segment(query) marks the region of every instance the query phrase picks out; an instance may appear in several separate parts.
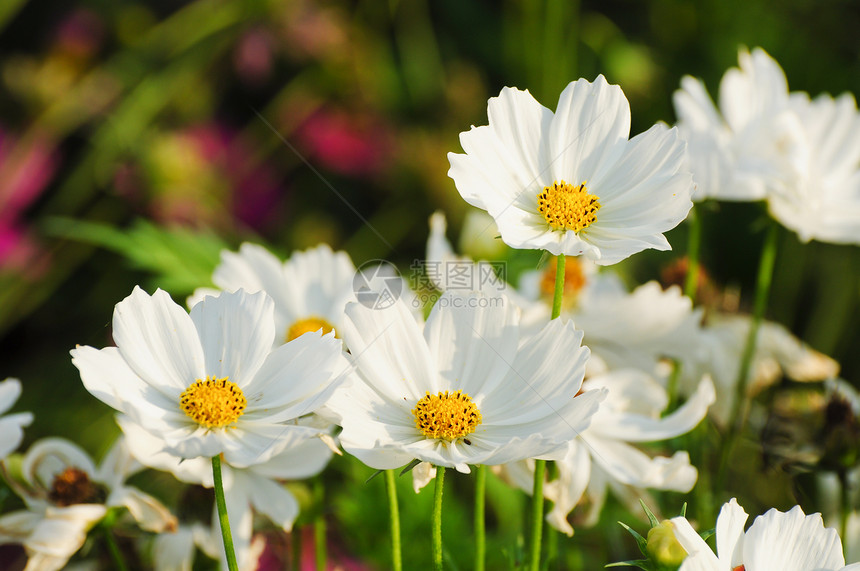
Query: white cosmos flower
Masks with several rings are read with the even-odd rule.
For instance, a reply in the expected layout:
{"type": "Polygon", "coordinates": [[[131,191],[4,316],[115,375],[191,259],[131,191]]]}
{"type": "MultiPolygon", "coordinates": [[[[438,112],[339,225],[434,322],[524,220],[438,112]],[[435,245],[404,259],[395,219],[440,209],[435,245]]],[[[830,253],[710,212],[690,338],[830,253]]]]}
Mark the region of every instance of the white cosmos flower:
{"type": "Polygon", "coordinates": [[[225,292],[216,297],[207,297],[192,308],[190,316],[161,289],[151,296],[138,288],[115,307],[112,333],[117,346],[99,350],[82,346],[72,351],[73,361],[80,371],[84,385],[92,394],[162,440],[164,451],[182,458],[210,457],[223,453],[225,461],[239,468],[266,461],[278,452],[291,433],[318,435],[321,429],[285,424],[320,408],[339,385],[345,365],[340,342],[331,334],[309,333],[272,350],[275,331],[272,299],[264,293],[225,292]]]}
{"type": "MultiPolygon", "coordinates": [[[[287,434],[279,452],[264,462],[245,468],[238,468],[225,463],[221,465],[225,491],[225,496],[238,560],[242,569],[253,569],[261,551],[253,536],[253,513],[261,514],[282,530],[289,532],[299,513],[299,501],[278,481],[307,479],[321,472],[331,459],[333,452],[323,439],[292,432],[287,434]]],[[[170,472],[181,481],[213,488],[212,464],[205,458],[181,460],[163,451],[159,440],[135,423],[120,418],[119,423],[128,441],[129,448],[137,460],[149,467],[170,472]]],[[[166,564],[170,554],[176,553],[178,560],[186,561],[177,554],[187,552],[192,541],[215,559],[224,557],[217,512],[213,506],[212,529],[216,536],[214,541],[206,542],[199,529],[185,527],[176,537],[165,537],[157,543],[156,550],[163,553],[160,559],[166,564]]]]}
{"type": "MultiPolygon", "coordinates": [[[[342,251],[334,252],[326,243],[304,251],[295,252],[285,263],[262,246],[244,242],[237,253],[225,250],[221,252],[221,262],[214,272],[212,278],[215,285],[221,290],[233,292],[242,289],[248,292],[264,291],[273,299],[275,311],[275,331],[274,344],[279,345],[309,331],[323,330],[325,334],[333,329],[337,331],[342,323],[344,306],[353,296],[353,280],[356,269],[347,253],[342,251]]],[[[212,295],[218,291],[210,288],[200,288],[188,299],[188,305],[193,306],[206,295],[212,295]]]]}
{"type": "Polygon", "coordinates": [[[767,197],[770,214],[786,227],[796,232],[802,241],[807,242],[814,239],[823,242],[860,245],[860,134],[860,116],[853,95],[845,94],[835,99],[829,95],[822,95],[812,100],[804,93],[793,93],[790,100],[792,109],[800,119],[807,141],[807,153],[799,168],[801,172],[788,183],[776,189],[767,197]]]}
{"type": "Polygon", "coordinates": [[[786,512],[772,509],[762,516],[758,516],[751,527],[745,533],[744,528],[748,515],[734,498],[723,505],[717,520],[716,531],[717,555],[710,548],[684,517],[676,517],[671,520],[676,538],[688,554],[678,571],[732,571],[740,566],[746,571],[860,571],[860,563],[845,566],[840,538],[836,530],[824,527],[820,514],[805,515],[799,505],[786,512]]]}
{"type": "MultiPolygon", "coordinates": [[[[616,274],[601,274],[594,277],[575,308],[562,316],[572,319],[585,333],[584,343],[611,369],[636,368],[654,375],[660,361],[666,358],[680,358],[694,352],[699,342],[701,328],[702,310],[693,308],[692,302],[677,285],[665,289],[656,281],[648,282],[629,292],[616,274]]],[[[701,374],[693,383],[698,384],[701,374]]]]}
{"type": "Polygon", "coordinates": [[[798,173],[798,162],[805,154],[805,137],[798,116],[790,109],[788,86],[784,73],[776,61],[759,47],[750,53],[743,49],[739,53],[739,68],[729,69],[723,76],[719,90],[719,110],[714,104],[701,80],[688,76],[682,78],[680,89],[673,96],[680,134],[687,142],[686,166],[692,173],[696,188],[693,194],[694,201],[709,198],[738,201],[763,200],[771,190],[794,179],[798,173]]]}
{"type": "Polygon", "coordinates": [[[122,438],[118,439],[97,468],[87,453],[71,442],[61,438],[46,438],[36,442],[25,454],[22,463],[22,471],[25,487],[16,486],[27,506],[27,510],[19,510],[0,517],[0,543],[22,543],[28,555],[28,571],[47,571],[63,567],[70,557],[82,547],[89,529],[105,516],[110,507],[126,507],[142,529],[156,533],[174,530],[177,525],[176,519],[159,501],[135,488],[125,485],[125,480],[144,467],[132,459],[122,438]]]}
{"type": "MultiPolygon", "coordinates": [[[[16,449],[20,444],[23,437],[23,427],[29,425],[33,419],[33,415],[28,412],[0,416],[0,461],[16,449]]],[[[10,410],[21,394],[21,384],[18,379],[8,378],[0,383],[0,415],[4,414],[10,410]]]]}
{"type": "MultiPolygon", "coordinates": [[[[694,395],[681,407],[665,417],[659,417],[668,405],[668,395],[663,387],[641,371],[626,369],[590,378],[583,383],[583,390],[605,388],[609,391],[606,400],[602,402],[589,427],[567,444],[564,457],[556,461],[558,478],[545,484],[545,497],[555,503],[546,520],[555,528],[569,535],[575,531],[566,518],[585,496],[588,509],[582,520],[583,525],[594,525],[598,520],[608,489],[630,506],[635,506],[648,489],[688,492],[696,482],[698,472],[690,463],[687,451],[679,451],[670,457],[660,456],[652,457],[636,447],[637,443],[663,441],[689,432],[706,416],[708,407],[714,400],[714,388],[709,378],[703,379],[694,395]]],[[[502,473],[512,483],[528,493],[532,491],[534,461],[505,465],[502,473]]]]}
{"type": "MultiPolygon", "coordinates": [[[[568,258],[565,265],[565,281],[562,317],[573,321],[584,334],[584,342],[592,352],[588,365],[588,374],[602,373],[609,369],[638,368],[649,373],[655,373],[661,360],[687,358],[698,350],[702,310],[695,310],[691,301],[675,286],[664,289],[653,280],[629,292],[620,277],[609,270],[599,273],[588,259],[568,258]]],[[[444,215],[436,213],[430,218],[430,233],[427,244],[427,264],[438,270],[428,274],[436,288],[457,291],[456,280],[447,274],[474,276],[475,288],[490,296],[501,292],[521,309],[520,328],[537,333],[549,319],[555,280],[556,263],[550,262],[545,269],[526,272],[521,276],[519,289],[493,275],[491,266],[456,254],[445,236],[446,225],[444,215]]],[[[692,380],[692,392],[702,376],[692,380]]]]}
{"type": "Polygon", "coordinates": [[[539,104],[528,92],[506,87],[488,102],[489,124],[461,133],[460,140],[466,154],[449,153],[450,175],[463,198],[472,205],[487,211],[495,220],[503,241],[514,248],[543,249],[553,254],[584,255],[601,265],[613,264],[645,248],[672,249],[662,233],[674,228],[690,211],[691,175],[681,169],[685,145],[676,131],[659,124],[629,140],[630,107],[620,87],[610,84],[600,75],[593,84],[583,79],[570,83],[562,93],[555,113],[539,104]]]}
{"type": "Polygon", "coordinates": [[[423,329],[402,301],[386,309],[374,310],[358,304],[348,304],[344,334],[361,381],[339,392],[329,407],[342,416],[340,437],[343,448],[374,469],[389,469],[402,466],[414,459],[467,472],[472,464],[495,464],[551,454],[587,426],[605,392],[599,389],[579,395],[589,349],[580,346],[582,333],[555,319],[536,335],[526,338],[519,333],[519,311],[503,296],[489,297],[476,292],[464,297],[445,292],[434,307],[423,329]]]}

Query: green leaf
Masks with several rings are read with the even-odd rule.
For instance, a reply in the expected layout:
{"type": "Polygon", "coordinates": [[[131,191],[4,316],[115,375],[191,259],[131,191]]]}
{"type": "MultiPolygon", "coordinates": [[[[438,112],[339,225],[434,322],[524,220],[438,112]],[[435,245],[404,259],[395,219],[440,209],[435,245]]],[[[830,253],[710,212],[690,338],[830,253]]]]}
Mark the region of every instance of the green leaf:
{"type": "Polygon", "coordinates": [[[640,503],[649,519],[650,525],[652,528],[657,526],[659,523],[656,517],[642,499],[640,499],[640,503]]]}
{"type": "Polygon", "coordinates": [[[153,288],[159,287],[177,295],[190,294],[195,288],[211,284],[211,276],[220,259],[220,252],[229,246],[213,233],[180,227],[164,228],[142,219],[133,222],[129,228],[121,229],[102,223],[56,217],[46,220],[45,230],[48,234],[93,245],[113,251],[125,258],[130,267],[154,274],[148,285],[153,288]]]}
{"type": "Polygon", "coordinates": [[[421,460],[413,459],[400,471],[399,476],[402,476],[412,471],[417,465],[421,463],[421,460]]]}
{"type": "Polygon", "coordinates": [[[644,559],[640,560],[630,560],[606,564],[603,568],[618,567],[637,567],[646,571],[656,571],[651,561],[644,559]]]}
{"type": "Polygon", "coordinates": [[[647,555],[646,549],[647,545],[647,539],[641,535],[633,529],[624,523],[620,521],[618,523],[624,528],[636,539],[638,546],[640,550],[643,555],[647,555]]]}

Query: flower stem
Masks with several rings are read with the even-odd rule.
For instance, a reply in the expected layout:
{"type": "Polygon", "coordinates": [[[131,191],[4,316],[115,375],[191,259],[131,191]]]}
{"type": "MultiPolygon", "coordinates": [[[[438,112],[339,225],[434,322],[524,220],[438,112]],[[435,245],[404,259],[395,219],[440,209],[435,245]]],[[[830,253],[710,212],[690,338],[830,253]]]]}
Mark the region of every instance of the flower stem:
{"type": "Polygon", "coordinates": [[[852,505],[850,499],[850,484],[847,472],[843,467],[838,470],[838,475],[840,486],[840,537],[842,541],[843,548],[846,552],[849,543],[849,539],[847,535],[848,522],[850,514],[852,510],[852,505]]]}
{"type": "Polygon", "coordinates": [[[220,454],[212,457],[213,476],[214,482],[216,503],[225,551],[227,564],[229,571],[238,571],[238,566],[234,549],[226,505],[222,478],[221,459],[220,454]]]}
{"type": "MultiPolygon", "coordinates": [[[[546,468],[546,460],[535,460],[532,500],[532,519],[530,553],[530,570],[535,571],[540,570],[540,559],[544,512],[543,487],[546,468]]],[[[560,316],[562,306],[565,276],[565,256],[561,253],[557,258],[557,263],[551,320],[560,316]]]]}
{"type": "Polygon", "coordinates": [[[326,527],[325,514],[323,509],[324,503],[324,485],[321,479],[318,477],[314,483],[314,490],[315,502],[319,508],[319,512],[314,519],[314,527],[315,561],[317,571],[325,571],[327,562],[326,537],[326,527]]]}
{"type": "Polygon", "coordinates": [[[475,501],[474,523],[476,548],[474,567],[475,571],[484,571],[485,567],[486,540],[485,535],[485,503],[486,481],[486,465],[478,465],[476,469],[475,501]]]}
{"type": "Polygon", "coordinates": [[[392,569],[395,571],[402,571],[402,566],[401,545],[399,512],[394,470],[385,470],[385,482],[390,511],[390,529],[392,556],[392,569]]]}
{"type": "Polygon", "coordinates": [[[101,527],[104,534],[106,544],[114,564],[115,568],[119,571],[127,571],[128,567],[123,556],[122,552],[117,543],[112,532],[117,513],[113,510],[109,510],[107,514],[101,523],[101,527]]]}
{"type": "Polygon", "coordinates": [[[755,354],[758,334],[767,304],[772,281],[779,235],[779,225],[770,219],[759,265],[754,302],[753,313],[741,360],[735,387],[735,393],[730,418],[731,423],[724,448],[719,473],[717,490],[723,489],[728,463],[739,436],[745,425],[749,407],[747,392],[750,373],[755,354]]]}
{"type": "Polygon", "coordinates": [[[543,495],[543,486],[546,467],[546,460],[535,460],[534,477],[532,500],[532,521],[531,532],[532,534],[530,548],[529,569],[532,571],[540,571],[540,566],[541,544],[544,506],[543,495]]]}
{"type": "Polygon", "coordinates": [[[444,481],[445,467],[437,465],[436,470],[434,497],[434,503],[432,519],[432,545],[433,567],[435,571],[443,571],[443,562],[441,527],[442,509],[442,500],[444,481]]]}
{"type": "Polygon", "coordinates": [[[684,288],[684,294],[692,300],[695,305],[698,289],[699,261],[699,255],[701,247],[702,225],[701,219],[694,206],[688,215],[689,227],[687,255],[688,264],[684,288]]]}
{"type": "Polygon", "coordinates": [[[560,316],[562,306],[564,285],[565,271],[565,254],[560,254],[557,258],[557,263],[553,301],[551,319],[554,319],[560,316]]]}

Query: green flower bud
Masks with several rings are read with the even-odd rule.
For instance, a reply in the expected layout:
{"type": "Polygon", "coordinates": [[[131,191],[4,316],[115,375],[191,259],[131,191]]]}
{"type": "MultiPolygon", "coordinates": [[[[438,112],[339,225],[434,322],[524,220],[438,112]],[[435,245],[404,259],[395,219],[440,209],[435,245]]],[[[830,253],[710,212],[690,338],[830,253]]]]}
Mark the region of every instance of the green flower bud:
{"type": "Polygon", "coordinates": [[[676,568],[682,563],[687,556],[687,553],[678,541],[674,533],[674,525],[670,520],[665,520],[658,525],[652,528],[648,531],[646,549],[647,553],[651,559],[661,567],[676,568]]]}

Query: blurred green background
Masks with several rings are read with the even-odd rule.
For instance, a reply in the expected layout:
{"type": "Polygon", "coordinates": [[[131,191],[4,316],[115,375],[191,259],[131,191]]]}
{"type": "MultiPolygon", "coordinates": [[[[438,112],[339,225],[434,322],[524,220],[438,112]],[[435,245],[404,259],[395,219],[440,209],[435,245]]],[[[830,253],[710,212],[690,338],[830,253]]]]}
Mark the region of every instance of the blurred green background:
{"type": "MultiPolygon", "coordinates": [[[[168,289],[177,301],[207,281],[221,249],[249,240],[265,242],[282,255],[325,241],[349,253],[357,265],[374,258],[390,259],[404,269],[423,255],[429,213],[444,209],[455,238],[467,209],[447,175],[447,151],[460,152],[458,133],[486,122],[486,100],[507,85],[526,89],[553,110],[560,90],[570,81],[602,74],[622,87],[632,106],[634,135],[660,120],[674,123],[671,95],[684,73],[702,77],[713,94],[741,46],[765,48],[785,69],[791,89],[820,93],[860,92],[860,4],[846,0],[640,1],[563,2],[418,0],[410,1],[263,1],[199,0],[195,2],[4,0],[0,6],[0,377],[21,377],[25,391],[16,409],[36,412],[24,446],[43,435],[66,434],[98,455],[111,443],[104,435],[117,433],[110,411],[85,392],[67,354],[76,344],[109,345],[112,308],[137,284],[168,289]]],[[[769,315],[815,347],[842,362],[843,376],[856,385],[860,376],[860,248],[798,243],[793,234],[783,233],[769,315]]],[[[762,205],[719,205],[705,208],[703,261],[719,285],[739,287],[747,307],[761,244],[762,205]]],[[[653,278],[685,247],[685,227],[669,234],[675,253],[643,253],[621,267],[635,281],[653,278]]],[[[620,528],[600,538],[621,541],[620,528]]],[[[528,255],[525,265],[538,264],[539,255],[528,255]]]]}

